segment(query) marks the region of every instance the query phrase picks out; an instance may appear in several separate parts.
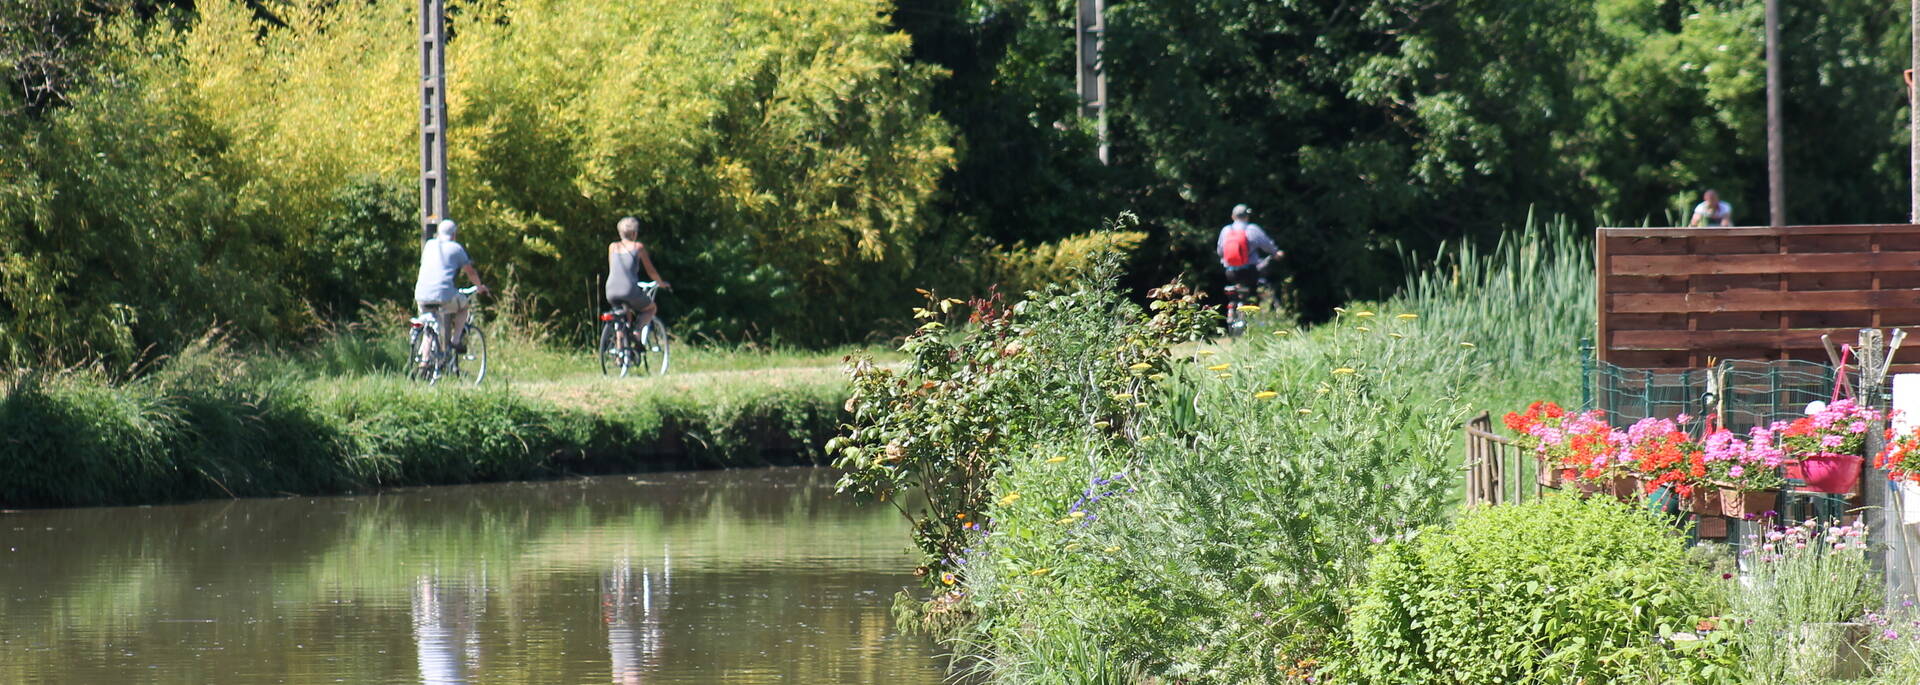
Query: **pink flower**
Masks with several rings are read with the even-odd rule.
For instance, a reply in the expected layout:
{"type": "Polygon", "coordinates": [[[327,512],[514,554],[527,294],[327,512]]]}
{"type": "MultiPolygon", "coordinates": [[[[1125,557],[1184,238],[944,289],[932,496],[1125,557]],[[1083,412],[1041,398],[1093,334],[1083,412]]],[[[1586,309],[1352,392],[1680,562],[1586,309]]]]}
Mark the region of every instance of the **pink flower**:
{"type": "Polygon", "coordinates": [[[1729,476],[1735,478],[1741,478],[1744,474],[1744,467],[1736,465],[1729,468],[1728,473],[1729,476]]]}
{"type": "Polygon", "coordinates": [[[1822,436],[1820,442],[1823,447],[1832,448],[1840,447],[1845,442],[1842,436],[1829,434],[1822,436]]]}

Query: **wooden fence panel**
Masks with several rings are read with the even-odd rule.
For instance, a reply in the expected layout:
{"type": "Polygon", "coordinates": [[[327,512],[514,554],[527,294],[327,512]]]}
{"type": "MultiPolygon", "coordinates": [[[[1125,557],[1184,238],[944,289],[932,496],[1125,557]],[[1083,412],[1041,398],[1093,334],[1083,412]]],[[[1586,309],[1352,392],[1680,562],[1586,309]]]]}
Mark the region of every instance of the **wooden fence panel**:
{"type": "MultiPolygon", "coordinates": [[[[1829,333],[1837,343],[1855,341],[1858,328],[1920,326],[1920,225],[1870,225],[1713,228],[1601,228],[1596,236],[1600,359],[1623,367],[1664,369],[1705,367],[1709,359],[1795,359],[1828,361],[1819,337],[1829,333]]],[[[1894,372],[1920,371],[1920,354],[1903,350],[1894,372]]]]}

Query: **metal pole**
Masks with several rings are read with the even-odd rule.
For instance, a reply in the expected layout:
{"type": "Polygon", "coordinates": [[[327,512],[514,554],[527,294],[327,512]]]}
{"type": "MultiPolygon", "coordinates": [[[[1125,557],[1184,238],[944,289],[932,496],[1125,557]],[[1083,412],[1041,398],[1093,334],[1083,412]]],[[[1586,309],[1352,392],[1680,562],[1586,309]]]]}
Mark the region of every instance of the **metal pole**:
{"type": "MultiPolygon", "coordinates": [[[[1910,69],[1907,73],[1907,86],[1909,93],[1910,111],[1910,223],[1920,224],[1920,97],[1916,97],[1913,79],[1914,71],[1910,69]]],[[[1912,39],[1910,58],[1910,66],[1920,70],[1920,0],[1913,0],[1910,6],[1910,18],[1912,39]]]]}
{"type": "Polygon", "coordinates": [[[421,204],[423,239],[431,239],[440,220],[448,217],[448,181],[445,140],[446,102],[445,57],[445,21],[444,0],[420,0],[421,118],[421,204]]]}
{"type": "Polygon", "coordinates": [[[1767,0],[1765,11],[1767,140],[1770,226],[1786,226],[1784,178],[1783,174],[1784,160],[1781,103],[1782,92],[1779,35],[1779,0],[1767,0]]]}
{"type": "Polygon", "coordinates": [[[1107,85],[1103,61],[1104,38],[1104,0],[1078,0],[1076,26],[1077,88],[1082,99],[1082,115],[1097,120],[1098,157],[1103,164],[1109,163],[1109,148],[1107,130],[1107,85]]]}

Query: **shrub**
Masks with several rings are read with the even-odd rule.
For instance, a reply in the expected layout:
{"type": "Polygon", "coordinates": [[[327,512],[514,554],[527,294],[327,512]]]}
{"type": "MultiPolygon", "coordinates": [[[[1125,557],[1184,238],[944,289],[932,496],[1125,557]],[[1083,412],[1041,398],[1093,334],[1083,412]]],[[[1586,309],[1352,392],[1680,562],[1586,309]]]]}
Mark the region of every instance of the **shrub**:
{"type": "Polygon", "coordinates": [[[1411,541],[1387,544],[1375,555],[1351,621],[1351,648],[1331,670],[1346,682],[1444,683],[1463,682],[1613,682],[1633,673],[1657,671],[1664,666],[1661,637],[1690,630],[1710,611],[1708,581],[1689,565],[1684,541],[1664,522],[1647,513],[1609,500],[1555,496],[1524,504],[1473,509],[1452,526],[1427,530],[1411,541]]]}

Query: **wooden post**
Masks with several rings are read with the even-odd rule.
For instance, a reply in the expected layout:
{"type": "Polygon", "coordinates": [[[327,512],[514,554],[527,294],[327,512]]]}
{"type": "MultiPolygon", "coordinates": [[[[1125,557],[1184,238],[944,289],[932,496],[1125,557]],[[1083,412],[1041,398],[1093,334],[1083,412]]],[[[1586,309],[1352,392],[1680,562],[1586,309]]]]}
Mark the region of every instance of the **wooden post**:
{"type": "Polygon", "coordinates": [[[1910,6],[1910,16],[1912,41],[1910,59],[1910,69],[1907,73],[1907,83],[1910,107],[1910,223],[1920,224],[1920,97],[1916,97],[1916,90],[1913,84],[1914,69],[1920,69],[1920,0],[1913,0],[1910,6]]]}
{"type": "Polygon", "coordinates": [[[1771,227],[1786,226],[1784,178],[1783,124],[1781,110],[1781,61],[1779,39],[1779,0],[1767,0],[1765,11],[1767,143],[1767,154],[1769,189],[1769,214],[1771,227]]]}

